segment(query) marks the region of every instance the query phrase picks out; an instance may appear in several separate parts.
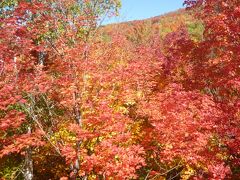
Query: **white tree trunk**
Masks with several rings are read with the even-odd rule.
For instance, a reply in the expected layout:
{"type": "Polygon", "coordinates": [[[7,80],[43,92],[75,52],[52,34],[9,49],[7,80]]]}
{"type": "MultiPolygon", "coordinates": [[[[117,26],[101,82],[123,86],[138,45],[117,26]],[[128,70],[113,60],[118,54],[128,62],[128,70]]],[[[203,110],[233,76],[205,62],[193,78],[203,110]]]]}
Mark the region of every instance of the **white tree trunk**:
{"type": "MultiPolygon", "coordinates": [[[[25,157],[25,163],[23,172],[24,178],[24,180],[32,180],[33,178],[33,164],[32,155],[32,151],[30,147],[26,150],[25,154],[26,152],[25,157]]],[[[28,134],[31,134],[31,127],[28,127],[28,134]]]]}

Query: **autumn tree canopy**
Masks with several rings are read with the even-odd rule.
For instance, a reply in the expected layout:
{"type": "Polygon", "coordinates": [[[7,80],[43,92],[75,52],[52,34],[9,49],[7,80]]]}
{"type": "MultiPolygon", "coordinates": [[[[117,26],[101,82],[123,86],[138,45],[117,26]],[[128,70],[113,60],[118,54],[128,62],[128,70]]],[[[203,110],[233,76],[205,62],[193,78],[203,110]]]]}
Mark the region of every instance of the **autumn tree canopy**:
{"type": "Polygon", "coordinates": [[[104,17],[117,15],[122,2],[115,0],[5,0],[0,3],[0,166],[0,179],[84,179],[168,179],[238,179],[240,175],[240,39],[239,31],[240,13],[240,2],[236,0],[187,0],[183,3],[187,9],[148,20],[105,26],[100,26],[104,17]]]}

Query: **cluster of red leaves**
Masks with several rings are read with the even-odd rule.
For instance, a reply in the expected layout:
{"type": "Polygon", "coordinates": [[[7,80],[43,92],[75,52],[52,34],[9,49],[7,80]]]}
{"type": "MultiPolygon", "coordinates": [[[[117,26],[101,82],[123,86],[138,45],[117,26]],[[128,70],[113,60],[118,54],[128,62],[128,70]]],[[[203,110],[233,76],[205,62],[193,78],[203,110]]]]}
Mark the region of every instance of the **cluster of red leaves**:
{"type": "Polygon", "coordinates": [[[1,150],[0,155],[2,157],[8,155],[12,153],[20,153],[24,154],[24,151],[22,150],[25,150],[30,147],[40,147],[45,145],[45,142],[42,140],[41,135],[42,135],[41,132],[35,132],[31,134],[26,134],[18,135],[17,137],[17,135],[10,138],[6,139],[3,141],[4,145],[3,150],[1,150]]]}

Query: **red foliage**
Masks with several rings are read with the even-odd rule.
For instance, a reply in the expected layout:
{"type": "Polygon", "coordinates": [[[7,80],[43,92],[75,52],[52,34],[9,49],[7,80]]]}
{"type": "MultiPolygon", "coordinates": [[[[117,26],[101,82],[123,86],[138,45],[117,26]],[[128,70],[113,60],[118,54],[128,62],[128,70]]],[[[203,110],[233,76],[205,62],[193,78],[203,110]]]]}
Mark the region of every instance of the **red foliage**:
{"type": "MultiPolygon", "coordinates": [[[[239,26],[240,18],[240,5],[238,1],[206,0],[185,1],[186,7],[199,10],[198,15],[205,27],[203,41],[195,42],[190,38],[187,28],[182,26],[175,32],[169,33],[161,44],[159,35],[152,34],[141,23],[139,32],[142,42],[132,42],[127,38],[119,33],[112,33],[109,42],[102,40],[100,35],[92,38],[90,31],[95,28],[95,24],[98,17],[88,7],[92,4],[87,4],[84,10],[87,14],[77,16],[73,10],[72,5],[75,1],[60,0],[53,4],[43,1],[19,1],[15,8],[11,9],[11,16],[7,15],[1,19],[0,40],[0,116],[0,158],[16,154],[25,156],[29,150],[33,151],[33,158],[45,159],[49,156],[58,156],[65,163],[55,162],[57,167],[63,164],[64,173],[68,170],[70,178],[83,177],[111,178],[120,179],[136,179],[140,176],[153,177],[163,176],[167,178],[173,175],[177,177],[181,173],[193,169],[192,178],[225,179],[236,175],[235,169],[239,168],[240,144],[240,76],[239,26]],[[73,16],[63,14],[64,8],[73,11],[73,16]],[[151,34],[152,41],[146,44],[147,33],[151,34]]],[[[83,1],[83,5],[93,1],[83,1]]]]}

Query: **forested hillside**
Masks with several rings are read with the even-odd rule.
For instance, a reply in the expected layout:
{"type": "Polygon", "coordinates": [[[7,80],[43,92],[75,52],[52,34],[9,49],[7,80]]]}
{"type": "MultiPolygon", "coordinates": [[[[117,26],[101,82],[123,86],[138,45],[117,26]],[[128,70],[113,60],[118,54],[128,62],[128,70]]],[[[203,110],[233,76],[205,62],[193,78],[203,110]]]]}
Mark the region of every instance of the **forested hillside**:
{"type": "Polygon", "coordinates": [[[196,19],[194,15],[196,13],[192,10],[187,11],[184,9],[179,9],[179,10],[162,15],[143,20],[139,20],[126,22],[115,24],[111,24],[103,27],[102,31],[102,35],[106,37],[111,35],[113,33],[117,33],[126,36],[127,40],[135,44],[141,44],[151,42],[154,37],[158,36],[161,43],[169,33],[178,31],[178,29],[183,28],[187,28],[188,32],[193,40],[201,40],[203,33],[203,25],[199,19],[196,19]]]}
{"type": "Polygon", "coordinates": [[[240,179],[240,25],[240,2],[236,0],[187,0],[183,2],[186,8],[159,16],[143,20],[100,26],[101,19],[106,16],[115,16],[122,4],[118,0],[5,0],[0,2],[0,179],[37,180],[59,179],[64,180],[116,180],[129,179],[150,180],[209,179],[213,180],[240,179]]]}

